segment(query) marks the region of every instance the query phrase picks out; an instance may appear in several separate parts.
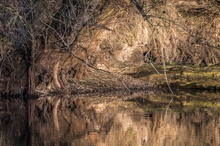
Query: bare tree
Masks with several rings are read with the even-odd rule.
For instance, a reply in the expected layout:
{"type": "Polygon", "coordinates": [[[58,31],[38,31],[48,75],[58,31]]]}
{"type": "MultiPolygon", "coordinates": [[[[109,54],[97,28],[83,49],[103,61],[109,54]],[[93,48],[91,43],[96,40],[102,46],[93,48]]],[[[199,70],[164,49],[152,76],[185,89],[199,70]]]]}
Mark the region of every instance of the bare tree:
{"type": "MultiPolygon", "coordinates": [[[[6,81],[7,92],[14,92],[12,89],[16,82],[19,87],[13,90],[20,90],[19,93],[24,91],[29,95],[36,95],[35,89],[36,79],[36,66],[44,53],[49,49],[53,49],[68,50],[72,50],[74,46],[80,31],[92,21],[89,21],[94,14],[94,12],[100,1],[98,0],[59,0],[55,1],[51,0],[45,0],[41,1],[35,0],[22,0],[12,1],[14,0],[7,1],[5,0],[0,3],[0,16],[1,24],[0,22],[1,48],[1,75],[8,79],[6,81]]],[[[55,84],[59,87],[56,76],[59,63],[54,66],[54,76],[55,84]]]]}

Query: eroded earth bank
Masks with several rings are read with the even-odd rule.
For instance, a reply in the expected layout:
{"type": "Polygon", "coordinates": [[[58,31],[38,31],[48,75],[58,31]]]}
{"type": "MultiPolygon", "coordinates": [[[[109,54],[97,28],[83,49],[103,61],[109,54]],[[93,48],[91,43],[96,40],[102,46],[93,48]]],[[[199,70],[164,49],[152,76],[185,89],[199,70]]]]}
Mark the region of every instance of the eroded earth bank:
{"type": "Polygon", "coordinates": [[[0,79],[1,93],[5,95],[20,95],[37,96],[38,94],[59,93],[69,94],[76,93],[103,92],[118,90],[130,91],[133,90],[149,90],[153,89],[157,90],[167,84],[180,88],[203,88],[215,90],[219,90],[219,67],[220,57],[219,42],[220,25],[219,20],[220,6],[219,1],[215,0],[210,1],[202,0],[198,1],[194,0],[189,1],[171,0],[164,1],[160,0],[156,1],[152,0],[148,1],[142,0],[90,0],[85,2],[77,1],[48,1],[32,1],[29,3],[22,1],[9,1],[1,3],[0,28],[1,42],[0,79]],[[161,75],[154,69],[154,66],[158,69],[161,75]]]}

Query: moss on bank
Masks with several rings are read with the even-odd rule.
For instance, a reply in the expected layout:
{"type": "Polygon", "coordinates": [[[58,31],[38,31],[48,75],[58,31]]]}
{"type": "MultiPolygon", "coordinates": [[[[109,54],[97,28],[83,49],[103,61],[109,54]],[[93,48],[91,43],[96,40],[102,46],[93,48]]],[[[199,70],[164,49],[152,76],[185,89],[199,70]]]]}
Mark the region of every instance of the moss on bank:
{"type": "MultiPolygon", "coordinates": [[[[180,65],[170,64],[171,65],[166,65],[165,69],[168,81],[173,89],[176,90],[196,89],[203,90],[220,90],[220,66],[214,65],[216,66],[199,67],[195,67],[189,64],[184,65],[180,65]]],[[[121,73],[123,74],[130,75],[135,78],[142,79],[142,80],[150,82],[158,86],[161,86],[166,87],[167,85],[166,80],[164,74],[164,66],[162,65],[157,65],[154,67],[158,70],[157,71],[153,68],[150,64],[144,64],[144,65],[137,67],[128,68],[124,69],[121,73]],[[162,74],[156,73],[158,72],[156,71],[160,72],[162,74]]]]}

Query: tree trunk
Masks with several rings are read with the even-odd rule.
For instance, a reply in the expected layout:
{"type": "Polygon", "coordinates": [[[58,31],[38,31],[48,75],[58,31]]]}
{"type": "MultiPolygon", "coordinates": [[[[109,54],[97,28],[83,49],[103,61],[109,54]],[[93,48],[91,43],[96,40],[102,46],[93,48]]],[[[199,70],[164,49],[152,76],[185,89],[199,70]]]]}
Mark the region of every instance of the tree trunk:
{"type": "Polygon", "coordinates": [[[36,45],[36,41],[34,37],[32,36],[33,37],[31,43],[31,48],[28,49],[27,58],[28,58],[27,63],[27,71],[28,69],[27,76],[27,93],[26,93],[29,99],[30,98],[38,98],[39,96],[36,91],[35,84],[35,55],[36,45]]]}
{"type": "Polygon", "coordinates": [[[35,88],[34,72],[34,68],[33,65],[30,65],[28,68],[28,82],[27,80],[28,84],[28,88],[27,86],[28,90],[27,91],[28,95],[33,95],[37,94],[35,88]]]}

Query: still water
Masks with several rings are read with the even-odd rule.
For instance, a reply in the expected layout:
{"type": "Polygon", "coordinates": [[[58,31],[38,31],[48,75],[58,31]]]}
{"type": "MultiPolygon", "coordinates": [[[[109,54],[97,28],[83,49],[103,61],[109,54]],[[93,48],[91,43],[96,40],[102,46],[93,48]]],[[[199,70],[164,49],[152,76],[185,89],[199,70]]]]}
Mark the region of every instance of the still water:
{"type": "Polygon", "coordinates": [[[198,93],[178,93],[177,95],[146,93],[135,93],[131,95],[122,94],[71,96],[59,97],[50,96],[24,102],[20,99],[2,99],[0,103],[0,145],[5,146],[187,146],[215,146],[220,145],[220,94],[216,93],[211,93],[202,92],[198,93]]]}

